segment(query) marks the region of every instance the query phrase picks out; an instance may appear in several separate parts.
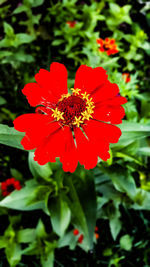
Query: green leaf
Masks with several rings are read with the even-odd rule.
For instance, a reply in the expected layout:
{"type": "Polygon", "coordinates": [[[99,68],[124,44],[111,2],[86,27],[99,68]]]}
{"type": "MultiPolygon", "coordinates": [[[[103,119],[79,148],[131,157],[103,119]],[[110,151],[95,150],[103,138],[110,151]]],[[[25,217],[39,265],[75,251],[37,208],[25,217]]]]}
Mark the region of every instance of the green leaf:
{"type": "Polygon", "coordinates": [[[6,125],[0,124],[0,144],[2,144],[17,148],[24,150],[23,146],[21,145],[21,141],[24,136],[24,133],[16,131],[13,127],[9,127],[6,125]]]}
{"type": "Polygon", "coordinates": [[[12,55],[12,52],[10,51],[0,51],[0,59],[5,58],[3,57],[8,57],[12,55]]]}
{"type": "Polygon", "coordinates": [[[43,178],[48,181],[51,180],[48,178],[52,175],[52,171],[49,163],[48,163],[44,165],[39,165],[34,159],[34,152],[29,152],[29,156],[28,160],[29,162],[29,167],[31,172],[33,176],[33,177],[37,178],[41,177],[39,178],[43,178]]]}
{"type": "Polygon", "coordinates": [[[36,236],[42,239],[47,237],[47,234],[45,230],[45,227],[41,219],[40,218],[36,227],[36,236]]]}
{"type": "Polygon", "coordinates": [[[36,7],[42,5],[44,1],[45,0],[28,0],[29,4],[30,3],[32,7],[36,7]]]}
{"type": "Polygon", "coordinates": [[[18,14],[23,12],[27,12],[28,11],[28,7],[22,4],[23,5],[18,6],[13,12],[12,14],[18,14]]]}
{"type": "Polygon", "coordinates": [[[35,37],[28,34],[22,33],[18,33],[17,35],[16,33],[15,44],[16,48],[17,47],[22,44],[29,43],[31,43],[35,38],[35,37]]]}
{"type": "Polygon", "coordinates": [[[142,147],[138,149],[138,153],[142,155],[149,156],[150,156],[150,147],[142,147]]]}
{"type": "Polygon", "coordinates": [[[96,223],[96,210],[97,208],[96,203],[96,199],[95,186],[93,177],[92,173],[88,172],[87,171],[85,176],[85,172],[82,177],[80,176],[65,176],[65,183],[68,187],[69,188],[69,192],[67,196],[67,201],[69,206],[71,210],[72,217],[72,221],[75,227],[84,235],[84,239],[82,245],[83,249],[87,251],[93,247],[93,241],[94,231],[96,223]]]}
{"type": "Polygon", "coordinates": [[[120,125],[116,125],[120,128],[122,132],[122,136],[120,138],[119,142],[116,144],[112,144],[111,147],[117,147],[119,146],[124,147],[130,144],[136,140],[149,136],[150,136],[150,125],[142,124],[133,122],[123,121],[124,122],[120,125]]]}
{"type": "Polygon", "coordinates": [[[110,225],[111,233],[114,240],[116,240],[117,237],[121,229],[122,225],[122,224],[119,218],[117,217],[119,216],[114,216],[112,219],[111,217],[109,223],[110,225]]]}
{"type": "Polygon", "coordinates": [[[132,248],[132,240],[130,236],[129,235],[125,235],[121,237],[120,240],[120,247],[125,250],[128,251],[130,251],[132,248]]]}
{"type": "Polygon", "coordinates": [[[53,267],[54,265],[54,253],[52,250],[47,256],[47,258],[45,259],[42,258],[41,263],[42,263],[42,267],[53,267]]]}
{"type": "Polygon", "coordinates": [[[120,6],[114,3],[111,3],[109,4],[111,13],[115,14],[120,12],[120,6]]]}
{"type": "Polygon", "coordinates": [[[28,229],[19,230],[17,233],[17,241],[20,243],[27,243],[32,242],[34,241],[36,236],[35,233],[35,229],[34,229],[26,228],[28,229]]]}
{"type": "Polygon", "coordinates": [[[11,25],[5,22],[4,23],[4,30],[5,34],[9,36],[13,36],[14,35],[14,31],[11,25]]]}
{"type": "Polygon", "coordinates": [[[7,258],[8,261],[10,265],[10,267],[14,267],[20,262],[21,258],[21,248],[19,244],[17,244],[14,242],[10,243],[10,241],[5,250],[5,251],[7,258]]]}
{"type": "Polygon", "coordinates": [[[6,100],[2,97],[0,95],[0,105],[2,105],[6,104],[6,100]]]}
{"type": "Polygon", "coordinates": [[[36,192],[38,185],[35,180],[30,180],[26,182],[26,186],[20,190],[18,192],[17,190],[13,191],[10,195],[6,197],[2,200],[0,202],[0,207],[4,207],[19,210],[29,210],[44,209],[45,207],[43,199],[42,201],[38,200],[37,203],[31,203],[29,206],[29,201],[34,198],[34,195],[36,192]]]}
{"type": "Polygon", "coordinates": [[[70,222],[71,218],[71,213],[67,203],[64,200],[62,196],[63,195],[59,195],[59,196],[55,198],[51,198],[50,197],[48,206],[50,213],[52,226],[55,233],[56,232],[59,236],[63,236],[70,222]]]}

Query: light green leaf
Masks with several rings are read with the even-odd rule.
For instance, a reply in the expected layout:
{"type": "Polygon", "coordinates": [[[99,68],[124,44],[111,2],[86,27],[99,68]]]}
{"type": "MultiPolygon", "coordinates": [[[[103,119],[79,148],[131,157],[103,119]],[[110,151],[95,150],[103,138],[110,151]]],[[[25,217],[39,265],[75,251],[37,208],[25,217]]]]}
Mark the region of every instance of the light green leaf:
{"type": "Polygon", "coordinates": [[[14,31],[11,25],[5,22],[4,23],[4,30],[5,34],[9,36],[13,36],[14,35],[14,31]]]}
{"type": "Polygon", "coordinates": [[[0,207],[4,207],[19,210],[29,210],[44,209],[45,207],[44,202],[43,200],[39,200],[35,203],[29,205],[30,198],[31,199],[33,199],[35,192],[38,186],[38,185],[35,180],[30,180],[26,182],[26,186],[20,190],[18,192],[17,190],[13,191],[10,195],[6,197],[1,201],[0,202],[0,207]]]}
{"type": "Polygon", "coordinates": [[[67,185],[69,189],[69,193],[67,196],[67,201],[72,213],[72,221],[75,227],[84,235],[84,239],[82,245],[83,249],[87,251],[93,247],[93,242],[94,230],[96,223],[96,199],[95,186],[93,177],[92,173],[87,172],[83,177],[79,176],[75,177],[76,176],[65,176],[65,185],[67,185]]]}
{"type": "Polygon", "coordinates": [[[35,229],[25,228],[27,229],[19,230],[17,233],[17,241],[20,243],[27,243],[32,242],[34,241],[36,236],[35,233],[35,229]]]}
{"type": "Polygon", "coordinates": [[[49,199],[49,203],[48,207],[50,212],[52,226],[55,233],[56,232],[59,236],[63,236],[70,222],[71,218],[71,213],[67,203],[66,203],[61,195],[59,195],[59,196],[55,198],[51,198],[49,199]]]}
{"type": "Polygon", "coordinates": [[[23,12],[27,12],[28,11],[28,7],[22,4],[23,5],[18,6],[13,12],[13,14],[18,14],[23,12]]]}
{"type": "Polygon", "coordinates": [[[23,146],[21,145],[21,141],[24,136],[24,133],[16,131],[13,127],[9,127],[6,125],[0,124],[0,144],[2,144],[17,148],[24,150],[23,146]]]}
{"type": "Polygon", "coordinates": [[[131,238],[128,234],[123,236],[120,238],[120,247],[123,249],[127,251],[130,251],[132,248],[132,239],[131,238]]]}
{"type": "Polygon", "coordinates": [[[22,44],[28,43],[32,42],[35,38],[35,37],[28,34],[22,33],[18,33],[17,35],[16,33],[15,44],[16,47],[22,44]]]}
{"type": "Polygon", "coordinates": [[[6,100],[4,98],[0,96],[0,105],[4,105],[6,102],[6,100]]]}
{"type": "Polygon", "coordinates": [[[150,125],[146,125],[138,123],[133,122],[123,121],[124,122],[120,125],[116,125],[120,128],[122,132],[122,136],[120,138],[118,143],[116,144],[112,144],[111,147],[116,147],[121,146],[119,147],[124,147],[130,144],[136,140],[149,136],[150,136],[150,125]]]}
{"type": "Polygon", "coordinates": [[[48,163],[44,165],[39,165],[34,159],[34,152],[29,152],[29,157],[28,159],[29,163],[29,167],[31,172],[33,176],[33,177],[37,178],[39,177],[43,178],[48,181],[49,181],[49,177],[52,175],[52,171],[49,163],[48,163]]]}
{"type": "Polygon", "coordinates": [[[110,218],[109,224],[110,224],[111,233],[114,240],[116,240],[117,237],[121,229],[122,225],[121,221],[120,220],[117,216],[114,216],[114,218],[110,218]]]}

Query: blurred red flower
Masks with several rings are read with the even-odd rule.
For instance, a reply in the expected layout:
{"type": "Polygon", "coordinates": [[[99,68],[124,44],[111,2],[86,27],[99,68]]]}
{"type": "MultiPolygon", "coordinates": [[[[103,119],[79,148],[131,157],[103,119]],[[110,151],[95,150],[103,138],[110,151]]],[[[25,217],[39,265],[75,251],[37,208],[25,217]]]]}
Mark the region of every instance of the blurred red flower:
{"type": "Polygon", "coordinates": [[[16,178],[11,178],[1,183],[1,185],[2,195],[5,196],[9,195],[10,193],[16,189],[16,190],[20,190],[22,188],[19,181],[17,180],[14,179],[16,178]]]}
{"type": "Polygon", "coordinates": [[[108,56],[112,54],[115,54],[119,52],[119,49],[118,51],[117,46],[114,39],[106,38],[104,39],[106,40],[104,40],[100,38],[98,40],[97,38],[97,43],[98,43],[100,47],[99,46],[99,51],[104,52],[106,52],[108,56]]]}
{"type": "Polygon", "coordinates": [[[75,236],[79,234],[79,230],[77,229],[75,229],[74,228],[73,233],[75,236]]]}
{"type": "Polygon", "coordinates": [[[129,73],[123,73],[122,76],[125,82],[127,83],[131,81],[131,78],[129,73]]]}
{"type": "Polygon", "coordinates": [[[36,107],[35,113],[21,115],[14,120],[14,126],[16,130],[26,133],[21,143],[26,150],[36,149],[34,158],[41,166],[49,162],[55,162],[56,157],[59,157],[63,165],[63,170],[69,172],[74,172],[79,161],[87,170],[93,168],[97,165],[98,157],[106,161],[110,157],[109,152],[109,143],[117,143],[121,134],[121,130],[113,124],[120,124],[125,114],[124,109],[121,105],[127,102],[126,98],[118,96],[119,90],[117,85],[108,81],[106,72],[102,67],[92,68],[85,65],[80,66],[76,74],[74,88],[71,89],[72,94],[68,93],[67,84],[67,71],[64,65],[59,63],[51,63],[50,72],[41,68],[39,73],[34,76],[37,83],[30,83],[25,86],[22,91],[27,98],[31,106],[36,107]]]}
{"type": "Polygon", "coordinates": [[[70,28],[74,28],[77,22],[75,21],[68,21],[67,20],[66,25],[67,23],[70,28]]]}
{"type": "Polygon", "coordinates": [[[78,243],[82,243],[84,238],[83,234],[81,234],[78,239],[78,243]]]}

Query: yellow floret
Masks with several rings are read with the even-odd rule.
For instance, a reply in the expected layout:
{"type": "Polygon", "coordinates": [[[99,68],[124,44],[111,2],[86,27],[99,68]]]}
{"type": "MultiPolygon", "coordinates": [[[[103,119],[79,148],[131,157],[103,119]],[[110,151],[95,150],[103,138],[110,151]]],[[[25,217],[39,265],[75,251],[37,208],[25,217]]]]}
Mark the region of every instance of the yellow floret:
{"type": "Polygon", "coordinates": [[[57,121],[61,120],[59,119],[64,120],[63,116],[64,112],[60,112],[57,107],[56,109],[52,109],[53,113],[52,115],[55,119],[56,118],[57,121]]]}
{"type": "Polygon", "coordinates": [[[72,123],[78,127],[80,127],[80,124],[84,122],[82,120],[80,115],[78,118],[75,116],[75,121],[72,123]]]}
{"type": "Polygon", "coordinates": [[[81,90],[82,89],[76,88],[77,89],[72,88],[70,89],[75,95],[79,95],[79,93],[81,90]]]}

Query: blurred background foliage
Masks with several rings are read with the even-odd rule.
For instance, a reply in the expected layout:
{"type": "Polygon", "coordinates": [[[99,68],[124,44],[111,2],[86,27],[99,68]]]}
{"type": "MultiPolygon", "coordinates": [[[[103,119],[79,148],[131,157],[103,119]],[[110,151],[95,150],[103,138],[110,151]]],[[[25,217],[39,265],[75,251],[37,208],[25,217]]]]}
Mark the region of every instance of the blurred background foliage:
{"type": "Polygon", "coordinates": [[[150,19],[150,5],[148,1],[140,0],[108,0],[94,1],[64,0],[60,1],[52,0],[24,0],[16,1],[0,0],[0,93],[0,178],[1,182],[10,177],[14,177],[21,182],[23,188],[19,191],[15,191],[8,197],[0,197],[0,216],[1,220],[0,235],[0,266],[22,267],[81,266],[116,266],[135,266],[146,267],[150,266],[150,147],[150,93],[149,89],[150,73],[150,45],[149,41],[150,19]],[[22,150],[20,142],[23,135],[14,131],[12,122],[18,115],[34,111],[30,108],[21,92],[25,84],[34,81],[34,75],[42,68],[49,70],[50,63],[54,61],[62,63],[67,67],[69,76],[68,87],[72,87],[76,70],[82,63],[93,67],[102,66],[107,70],[110,80],[119,85],[121,95],[127,97],[128,101],[125,105],[126,115],[124,123],[120,127],[123,134],[118,143],[111,145],[111,158],[106,162],[99,162],[97,167],[88,173],[80,165],[73,175],[64,174],[59,163],[40,166],[33,160],[33,155],[31,151],[27,161],[27,152],[22,150]],[[97,38],[115,38],[119,53],[110,56],[98,50],[97,38]],[[72,234],[75,227],[85,236],[81,244],[77,242],[78,238],[72,234]],[[131,81],[127,82],[122,77],[122,73],[129,73],[131,81]],[[99,239],[95,238],[94,229],[97,224],[99,239]]]}

